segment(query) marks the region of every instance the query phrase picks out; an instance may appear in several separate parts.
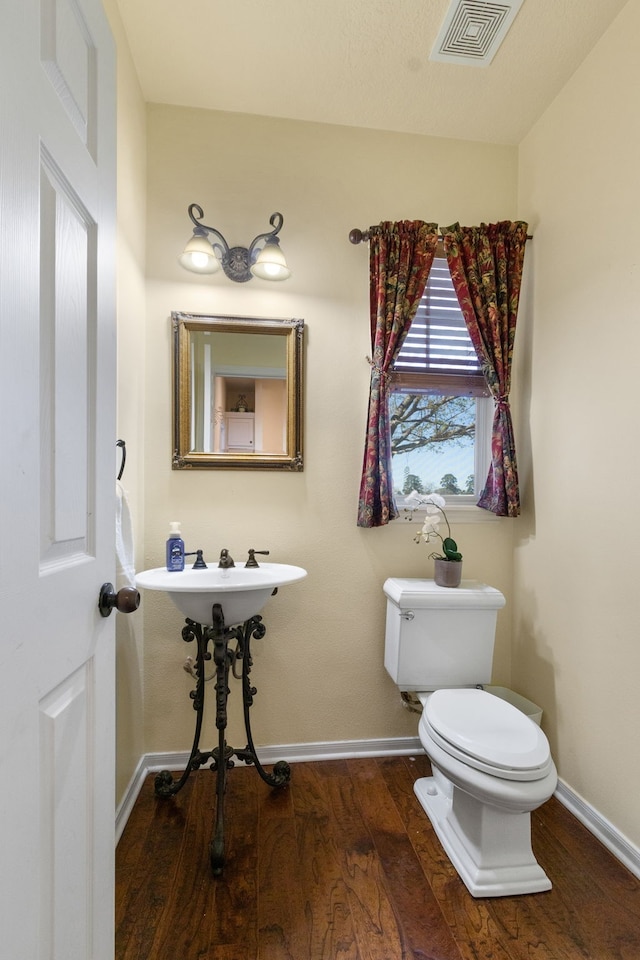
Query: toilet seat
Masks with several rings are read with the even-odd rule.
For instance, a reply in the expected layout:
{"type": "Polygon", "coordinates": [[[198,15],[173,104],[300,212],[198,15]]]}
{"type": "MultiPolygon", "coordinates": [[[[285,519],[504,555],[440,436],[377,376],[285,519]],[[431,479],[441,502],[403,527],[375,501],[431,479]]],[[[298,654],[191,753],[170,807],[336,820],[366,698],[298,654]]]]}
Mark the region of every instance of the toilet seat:
{"type": "Polygon", "coordinates": [[[542,779],[550,772],[553,763],[547,738],[537,725],[511,704],[481,689],[464,688],[435,690],[426,700],[420,724],[426,734],[447,753],[471,767],[499,778],[509,780],[530,781],[542,779]]]}

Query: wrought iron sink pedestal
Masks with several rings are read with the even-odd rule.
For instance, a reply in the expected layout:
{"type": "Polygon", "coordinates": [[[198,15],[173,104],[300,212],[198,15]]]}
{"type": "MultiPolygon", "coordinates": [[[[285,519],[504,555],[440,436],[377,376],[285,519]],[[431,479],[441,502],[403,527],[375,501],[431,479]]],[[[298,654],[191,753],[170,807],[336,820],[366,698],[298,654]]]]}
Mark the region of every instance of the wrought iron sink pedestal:
{"type": "Polygon", "coordinates": [[[224,811],[227,771],[234,766],[234,757],[254,767],[265,783],[272,787],[282,787],[290,781],[290,766],[284,761],[277,762],[268,774],[257,757],[251,731],[250,711],[257,689],[249,682],[252,664],[250,644],[252,638],[261,639],[267,631],[260,615],[254,615],[243,623],[228,628],[225,623],[222,605],[215,602],[212,606],[212,625],[206,625],[187,618],[181,635],[185,642],[197,642],[197,654],[195,666],[196,688],[190,694],[196,714],[194,740],[188,763],[181,777],[175,781],[169,770],[160,771],[155,780],[155,794],[163,798],[173,797],[182,789],[192,772],[210,761],[210,769],[216,773],[216,810],[215,827],[209,849],[211,866],[215,876],[222,873],[225,860],[224,811]],[[247,745],[241,749],[231,747],[226,743],[227,709],[230,670],[235,678],[241,681],[244,717],[247,745]],[[215,666],[216,725],[218,732],[218,743],[212,750],[200,751],[205,695],[205,666],[212,658],[215,666]],[[237,672],[237,663],[241,663],[241,674],[237,672]]]}

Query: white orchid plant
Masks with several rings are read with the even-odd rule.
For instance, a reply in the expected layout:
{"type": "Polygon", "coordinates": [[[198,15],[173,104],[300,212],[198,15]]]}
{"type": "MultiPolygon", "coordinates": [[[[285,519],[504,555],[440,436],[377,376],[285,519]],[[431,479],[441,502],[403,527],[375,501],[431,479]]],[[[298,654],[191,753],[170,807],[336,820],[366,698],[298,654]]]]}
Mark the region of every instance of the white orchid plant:
{"type": "Polygon", "coordinates": [[[430,558],[458,562],[462,560],[462,555],[458,550],[457,542],[451,537],[451,529],[444,509],[446,502],[443,497],[435,493],[423,495],[414,490],[405,499],[407,509],[412,510],[425,506],[426,514],[423,526],[414,538],[415,543],[428,542],[438,538],[442,544],[442,553],[434,552],[430,554],[430,558]],[[443,536],[439,529],[442,518],[446,524],[447,535],[443,536]]]}

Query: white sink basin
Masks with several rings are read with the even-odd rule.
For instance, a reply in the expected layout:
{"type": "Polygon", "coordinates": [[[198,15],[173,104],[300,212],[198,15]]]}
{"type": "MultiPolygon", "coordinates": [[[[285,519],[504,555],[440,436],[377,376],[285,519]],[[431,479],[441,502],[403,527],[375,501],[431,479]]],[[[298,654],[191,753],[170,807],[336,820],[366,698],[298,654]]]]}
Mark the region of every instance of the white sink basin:
{"type": "Polygon", "coordinates": [[[308,572],[299,566],[275,563],[261,563],[259,567],[247,568],[240,566],[224,569],[213,567],[202,569],[187,568],[180,572],[171,572],[163,568],[150,569],[136,576],[136,585],[140,588],[166,592],[177,607],[189,619],[208,625],[212,625],[212,607],[216,602],[221,605],[226,626],[242,623],[260,612],[275,588],[303,579],[308,572]]]}

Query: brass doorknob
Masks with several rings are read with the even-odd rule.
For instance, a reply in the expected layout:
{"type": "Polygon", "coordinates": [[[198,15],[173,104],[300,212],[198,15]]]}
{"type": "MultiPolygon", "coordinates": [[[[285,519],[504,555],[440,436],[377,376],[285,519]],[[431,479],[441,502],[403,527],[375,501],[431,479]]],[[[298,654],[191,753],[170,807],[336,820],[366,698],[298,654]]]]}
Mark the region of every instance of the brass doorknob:
{"type": "Polygon", "coordinates": [[[116,593],[112,584],[108,582],[103,584],[100,590],[98,602],[99,611],[102,617],[108,617],[114,607],[121,613],[131,613],[138,609],[140,602],[140,594],[138,590],[132,587],[122,587],[116,593]]]}

